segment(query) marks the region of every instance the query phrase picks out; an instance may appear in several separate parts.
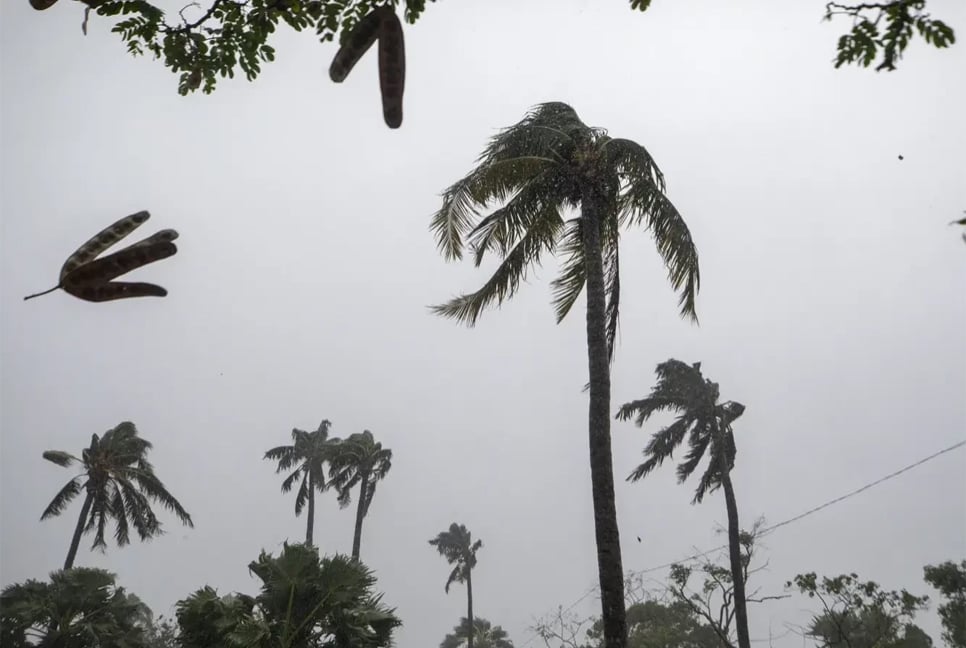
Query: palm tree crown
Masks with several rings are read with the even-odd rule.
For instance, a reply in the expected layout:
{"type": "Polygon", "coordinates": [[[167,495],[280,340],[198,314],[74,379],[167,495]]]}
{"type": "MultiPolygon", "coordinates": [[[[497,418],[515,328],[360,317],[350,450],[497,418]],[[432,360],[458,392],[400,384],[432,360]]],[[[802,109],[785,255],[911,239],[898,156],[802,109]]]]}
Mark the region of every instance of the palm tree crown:
{"type": "Polygon", "coordinates": [[[309,509],[307,523],[306,544],[313,544],[315,492],[323,492],[327,486],[324,465],[331,457],[334,444],[328,437],[331,422],[324,419],[315,431],[310,432],[296,428],[292,430],[292,444],[273,448],[265,453],[264,459],[277,462],[276,473],[292,471],[285,479],[281,486],[282,493],[288,493],[299,482],[295,505],[295,515],[299,516],[307,502],[309,509]]]}
{"type": "Polygon", "coordinates": [[[472,570],[477,564],[476,552],[484,545],[480,539],[473,543],[471,532],[462,524],[452,523],[447,531],[440,532],[436,537],[430,540],[429,544],[436,547],[440,554],[454,567],[445,583],[445,590],[448,594],[450,586],[455,582],[465,583],[470,576],[472,570]]]}
{"type": "Polygon", "coordinates": [[[351,489],[358,485],[360,492],[357,504],[356,523],[354,533],[352,554],[353,558],[359,558],[361,539],[362,522],[367,514],[376,490],[377,483],[383,479],[391,469],[392,451],[376,441],[370,431],[366,430],[361,433],[356,433],[336,444],[331,462],[331,473],[330,484],[335,486],[339,493],[338,502],[343,509],[351,503],[351,489]]]}
{"type": "Polygon", "coordinates": [[[633,418],[639,427],[654,413],[665,410],[677,413],[675,421],[653,435],[644,450],[645,461],[630,474],[628,481],[640,480],[673,455],[674,450],[688,438],[689,451],[676,469],[678,479],[681,484],[692,475],[707,453],[710,462],[700,480],[693,499],[694,504],[701,502],[706,494],[721,486],[721,476],[733,469],[736,453],[735,441],[731,425],[745,410],[744,405],[733,401],[719,403],[719,385],[701,376],[700,363],[691,365],[672,359],[657,366],[658,381],[648,397],[625,404],[618,410],[617,418],[623,420],[633,418]],[[719,452],[718,443],[724,443],[723,452],[719,452]]]}
{"type": "Polygon", "coordinates": [[[568,314],[586,283],[587,273],[583,231],[588,219],[583,212],[565,222],[563,209],[579,207],[588,197],[596,201],[593,217],[599,229],[606,292],[608,353],[612,356],[617,328],[620,293],[618,242],[621,228],[644,225],[651,230],[668,270],[672,287],[680,292],[681,314],[696,320],[695,301],[700,282],[697,253],[686,224],[665,194],[664,177],[644,147],[630,140],[609,137],[604,129],[587,127],[568,104],[557,102],[538,104],[523,120],[496,135],[479,158],[476,168],[445,191],[442,208],[433,217],[431,227],[443,256],[452,260],[461,259],[467,247],[479,267],[487,253],[498,253],[503,261],[493,275],[478,291],[458,297],[433,309],[439,314],[474,325],[485,307],[512,297],[521,282],[546,253],[562,252],[565,258],[561,274],[553,282],[553,302],[558,323],[568,314]],[[479,213],[493,203],[504,204],[482,219],[479,213]]]}
{"type": "Polygon", "coordinates": [[[76,462],[82,463],[82,472],[70,480],[55,496],[41,516],[42,520],[60,515],[72,500],[84,490],[86,495],[65,564],[65,569],[72,567],[81,535],[91,531],[95,534],[92,548],[106,548],[105,532],[108,520],[113,519],[115,526],[114,539],[120,547],[130,542],[130,529],[132,525],[142,541],[162,534],[161,525],[149,504],[153,500],[176,514],[183,524],[193,528],[191,517],[159,480],[146,456],[153,445],[138,435],[135,425],[130,422],[123,422],[100,437],[94,433],[89,447],[83,450],[81,458],[62,451],[45,451],[43,458],[65,468],[76,462]]]}

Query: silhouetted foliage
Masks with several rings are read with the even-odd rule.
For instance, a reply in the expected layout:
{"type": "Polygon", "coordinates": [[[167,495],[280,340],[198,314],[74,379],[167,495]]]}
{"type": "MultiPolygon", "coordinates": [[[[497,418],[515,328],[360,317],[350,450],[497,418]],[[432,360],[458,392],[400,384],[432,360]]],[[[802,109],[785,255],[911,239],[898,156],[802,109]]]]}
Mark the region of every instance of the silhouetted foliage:
{"type": "Polygon", "coordinates": [[[937,607],[943,627],[943,640],[951,648],[966,648],[966,560],[962,560],[959,564],[949,561],[936,565],[928,565],[923,569],[926,582],[939,591],[945,601],[937,607]]]}
{"type": "Polygon", "coordinates": [[[260,592],[254,597],[241,594],[219,596],[213,588],[206,586],[177,604],[177,615],[183,648],[208,648],[212,646],[244,646],[248,648],[386,648],[391,645],[393,630],[402,624],[392,610],[381,603],[381,596],[373,592],[376,580],[371,571],[358,561],[342,555],[321,558],[314,547],[302,544],[286,545],[277,557],[264,553],[249,565],[249,570],[262,581],[260,592]]]}
{"type": "Polygon", "coordinates": [[[812,599],[818,600],[823,607],[812,619],[807,634],[817,640],[822,648],[930,648],[932,641],[921,629],[911,623],[915,613],[925,607],[928,597],[916,597],[905,590],[887,591],[872,581],[862,582],[855,573],[819,579],[814,572],[797,576],[785,586],[795,588],[812,599]]]}
{"type": "Polygon", "coordinates": [[[440,648],[461,648],[468,645],[470,637],[472,634],[474,648],[514,648],[513,644],[505,630],[500,626],[494,626],[486,619],[477,617],[473,621],[473,630],[471,634],[469,619],[463,617],[452,633],[448,634],[440,644],[440,648]]]}
{"type": "Polygon", "coordinates": [[[154,469],[146,456],[153,445],[138,435],[135,425],[130,422],[123,422],[100,437],[94,433],[89,447],[84,449],[80,458],[63,451],[45,451],[43,458],[62,467],[70,467],[75,461],[82,465],[82,472],[73,478],[58,492],[42,514],[41,520],[60,515],[74,498],[84,491],[85,497],[65,562],[65,569],[72,568],[82,533],[94,531],[93,549],[106,549],[105,531],[108,520],[113,520],[115,524],[114,538],[119,547],[129,543],[131,525],[142,541],[162,534],[161,524],[150,507],[152,501],[175,513],[184,525],[193,527],[191,517],[178,501],[172,496],[154,473],[154,469]]]}
{"type": "MultiPolygon", "coordinates": [[[[403,4],[405,21],[414,24],[426,8],[426,0],[209,0],[206,7],[192,2],[173,15],[147,0],[79,0],[86,5],[82,25],[85,35],[90,14],[114,19],[111,31],[119,35],[131,55],[151,54],[179,76],[178,92],[184,95],[201,88],[206,94],[213,91],[219,78],[233,78],[239,69],[250,82],[260,74],[263,64],[275,60],[275,49],[268,43],[271,36],[283,23],[296,31],[312,31],[321,42],[332,41],[338,33],[345,52],[335,57],[333,81],[341,81],[354,63],[344,64],[363,55],[380,33],[380,79],[386,124],[397,128],[402,119],[401,104],[405,69],[402,31],[394,8],[403,4]]],[[[853,29],[839,39],[836,67],[850,62],[869,67],[881,49],[883,59],[876,69],[893,69],[915,33],[935,47],[944,48],[955,42],[954,30],[926,13],[926,0],[893,0],[888,2],[855,4],[827,3],[825,19],[843,15],[853,18],[853,29]]],[[[44,10],[53,6],[58,0],[29,0],[34,9],[44,10]]],[[[644,11],[650,7],[651,0],[630,0],[631,9],[644,11]]]]}
{"type": "Polygon", "coordinates": [[[0,644],[6,648],[26,648],[30,646],[46,646],[60,648],[89,648],[95,646],[113,646],[129,648],[152,648],[145,630],[151,621],[151,612],[136,596],[127,593],[124,588],[116,585],[114,574],[99,569],[74,568],[51,573],[49,582],[31,580],[5,587],[0,595],[0,644]]]}

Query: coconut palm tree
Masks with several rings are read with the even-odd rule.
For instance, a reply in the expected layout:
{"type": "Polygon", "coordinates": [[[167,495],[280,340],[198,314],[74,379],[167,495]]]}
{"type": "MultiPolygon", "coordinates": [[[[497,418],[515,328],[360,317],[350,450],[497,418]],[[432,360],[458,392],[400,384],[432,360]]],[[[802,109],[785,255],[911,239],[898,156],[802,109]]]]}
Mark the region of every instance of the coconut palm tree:
{"type": "Polygon", "coordinates": [[[657,365],[657,384],[646,398],[623,404],[617,415],[618,419],[625,420],[633,418],[639,427],[654,413],[665,410],[678,414],[674,422],[654,434],[644,450],[645,461],[630,474],[628,481],[638,481],[662,464],[688,438],[689,451],[677,468],[678,482],[682,483],[693,474],[706,455],[709,460],[708,465],[699,481],[692,503],[700,503],[707,494],[721,487],[724,492],[728,521],[729,555],[734,591],[735,620],[740,648],[750,648],[741,547],[741,537],[736,500],[731,477],[736,455],[736,446],[731,424],[745,411],[744,405],[733,401],[719,403],[719,385],[703,377],[699,362],[692,365],[673,359],[657,365]]]}
{"type": "Polygon", "coordinates": [[[334,444],[328,437],[331,422],[324,419],[313,433],[295,428],[292,432],[292,445],[274,447],[265,453],[264,459],[277,462],[276,473],[292,470],[282,483],[281,491],[286,494],[292,489],[295,483],[301,479],[295,500],[295,515],[299,516],[307,502],[306,544],[312,545],[315,519],[315,492],[323,492],[327,486],[324,465],[330,458],[334,444]]]}
{"type": "Polygon", "coordinates": [[[41,520],[60,515],[72,500],[83,491],[85,496],[65,562],[64,569],[69,569],[73,566],[81,536],[85,533],[94,531],[93,549],[106,549],[105,533],[107,521],[113,518],[115,525],[114,537],[119,547],[130,542],[129,532],[132,525],[142,541],[162,534],[161,524],[150,507],[152,499],[174,513],[183,524],[193,528],[191,517],[178,501],[168,491],[155,474],[153,466],[146,458],[152,444],[138,435],[135,425],[130,422],[123,422],[100,437],[94,433],[89,447],[84,449],[80,458],[63,451],[47,451],[43,453],[44,459],[67,468],[75,462],[82,464],[82,472],[73,478],[58,492],[42,514],[41,520]]]}
{"type": "Polygon", "coordinates": [[[356,433],[334,445],[333,456],[330,462],[331,468],[330,483],[338,489],[340,507],[344,508],[351,503],[351,489],[359,485],[359,493],[353,539],[352,554],[353,559],[359,559],[363,519],[367,514],[375,493],[377,483],[385,477],[391,468],[392,451],[382,447],[381,443],[375,441],[371,432],[366,430],[361,433],[356,433]]]}
{"type": "Polygon", "coordinates": [[[429,541],[430,545],[435,546],[448,563],[454,566],[448,577],[444,588],[447,594],[451,585],[455,582],[465,583],[467,588],[467,615],[465,619],[467,632],[466,639],[468,648],[473,648],[475,624],[473,613],[472,580],[472,570],[477,564],[476,554],[483,544],[481,540],[473,542],[471,532],[462,524],[452,523],[447,531],[440,532],[437,536],[429,541]]]}
{"type": "Polygon", "coordinates": [[[151,620],[151,612],[137,596],[125,592],[123,587],[116,586],[114,574],[98,569],[80,567],[72,569],[52,572],[49,582],[30,580],[5,587],[0,595],[0,645],[13,647],[20,646],[55,646],[65,648],[85,648],[89,646],[126,646],[130,648],[149,648],[146,632],[151,620]]]}
{"type": "Polygon", "coordinates": [[[468,644],[470,633],[474,638],[475,648],[513,648],[513,644],[505,630],[500,626],[493,626],[488,620],[481,618],[475,618],[472,625],[473,629],[471,634],[469,620],[464,617],[454,629],[453,633],[446,635],[439,648],[460,648],[468,644]]]}
{"type": "Polygon", "coordinates": [[[619,241],[621,229],[641,226],[650,229],[668,269],[671,286],[680,293],[681,314],[695,320],[695,301],[699,286],[698,257],[686,223],[664,193],[664,178],[646,149],[631,140],[609,137],[603,129],[587,127],[568,104],[557,102],[537,105],[523,120],[495,135],[472,171],[445,191],[442,208],[433,217],[431,227],[443,256],[450,260],[461,259],[467,247],[478,267],[488,253],[496,254],[503,260],[488,281],[478,291],[460,296],[433,309],[436,313],[473,326],[485,309],[512,297],[530,270],[539,265],[543,256],[558,253],[563,256],[562,272],[552,285],[557,322],[565,318],[587,284],[586,327],[589,374],[589,444],[596,541],[606,648],[622,648],[626,640],[622,563],[614,495],[610,426],[610,360],[613,356],[620,302],[619,241]],[[480,213],[495,202],[502,205],[483,218],[480,213]],[[564,210],[579,210],[576,216],[564,221],[564,210]]]}

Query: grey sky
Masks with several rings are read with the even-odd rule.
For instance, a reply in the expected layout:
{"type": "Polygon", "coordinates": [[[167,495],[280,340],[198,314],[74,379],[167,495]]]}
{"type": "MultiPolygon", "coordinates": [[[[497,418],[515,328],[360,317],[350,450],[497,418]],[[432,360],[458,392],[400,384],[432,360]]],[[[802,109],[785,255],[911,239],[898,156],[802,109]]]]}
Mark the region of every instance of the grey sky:
{"type": "MultiPolygon", "coordinates": [[[[577,600],[596,580],[586,434],[586,355],[582,312],[555,327],[548,297],[555,267],[548,263],[512,302],[470,330],[431,316],[425,307],[484,281],[485,271],[442,262],[427,227],[442,190],[468,170],[489,136],[540,101],[566,100],[586,122],[648,146],[667,177],[669,195],[687,219],[701,254],[700,328],[681,320],[651,239],[642,231],[624,237],[621,341],[613,371],[614,407],[651,389],[655,364],[670,357],[695,362],[748,410],[736,426],[740,451],[734,479],[743,524],[763,515],[775,523],[966,437],[966,248],[950,222],[966,209],[966,44],[940,53],[914,41],[897,73],[832,68],[835,40],[848,24],[820,22],[823,2],[674,0],[634,14],[623,0],[440,0],[406,34],[408,67],[404,127],[392,132],[383,125],[373,53],[339,86],[326,78],[335,47],[283,28],[275,42],[279,55],[256,83],[224,82],[212,96],[178,97],[175,77],[157,62],[129,57],[107,21],[92,16],[88,37],[81,35],[81,6],[66,1],[43,13],[5,0],[0,21],[2,84],[0,145],[2,434],[0,582],[45,576],[62,564],[79,503],[55,521],[38,522],[43,507],[72,473],[40,459],[45,448],[79,452],[91,436],[130,419],[153,444],[157,472],[197,521],[190,531],[165,514],[166,537],[94,555],[85,537],[77,563],[107,567],[159,613],[206,582],[224,592],[257,588],[245,567],[259,552],[303,537],[304,526],[262,453],[287,440],[291,427],[313,428],[326,417],[339,437],[367,429],[394,452],[394,464],[366,519],[361,552],[403,620],[399,648],[436,646],[465,610],[464,589],[442,592],[448,568],[426,540],[457,520],[485,542],[474,577],[476,610],[525,645],[532,617],[577,600]],[[135,237],[173,226],[181,233],[178,255],[136,273],[169,289],[168,298],[88,304],[60,292],[25,303],[22,296],[51,286],[65,257],[99,228],[142,208],[153,214],[135,237]]],[[[855,571],[886,586],[926,593],[922,565],[966,556],[966,448],[770,535],[761,586],[776,594],[795,573],[855,571]]],[[[721,494],[691,507],[693,484],[677,487],[670,466],[641,483],[616,485],[626,569],[645,569],[721,543],[713,528],[726,520],[721,494]]],[[[349,551],[353,513],[323,496],[315,536],[324,551],[349,551]]],[[[803,622],[807,602],[797,598],[750,610],[753,639],[784,632],[783,621],[803,622]]],[[[617,479],[636,466],[649,432],[621,422],[613,427],[617,479]]],[[[930,0],[932,11],[966,36],[966,3],[930,0]]],[[[938,642],[938,624],[932,612],[922,622],[938,642]]],[[[596,612],[590,597],[576,611],[596,612]]],[[[799,646],[793,634],[775,645],[799,646]]]]}

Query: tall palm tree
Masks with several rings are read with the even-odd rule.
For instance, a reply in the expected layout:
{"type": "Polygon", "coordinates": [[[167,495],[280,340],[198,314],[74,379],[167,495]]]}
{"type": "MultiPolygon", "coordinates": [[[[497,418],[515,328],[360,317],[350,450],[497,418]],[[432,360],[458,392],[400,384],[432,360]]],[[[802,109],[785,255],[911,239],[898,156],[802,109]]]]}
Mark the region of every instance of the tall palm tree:
{"type": "Polygon", "coordinates": [[[335,445],[331,462],[331,474],[330,483],[336,487],[339,493],[339,504],[343,509],[351,503],[351,489],[359,485],[359,493],[353,539],[352,554],[353,559],[359,559],[363,519],[367,514],[375,493],[377,483],[385,477],[391,468],[392,451],[382,447],[381,443],[375,441],[371,432],[366,430],[361,433],[355,433],[335,445]]]}
{"type": "Polygon", "coordinates": [[[702,376],[699,363],[690,365],[672,358],[657,367],[657,384],[646,398],[623,404],[617,415],[617,419],[626,420],[633,417],[639,427],[654,413],[666,410],[678,414],[674,422],[654,434],[644,450],[645,461],[630,474],[628,481],[639,481],[671,456],[688,436],[688,453],[677,467],[678,482],[682,483],[693,474],[705,456],[709,458],[708,465],[700,479],[692,503],[700,503],[705,495],[721,487],[724,492],[727,511],[730,566],[734,589],[735,620],[740,648],[750,648],[738,513],[736,499],[730,474],[735,464],[736,446],[731,424],[744,413],[745,405],[732,401],[719,403],[719,385],[702,376]]]}
{"type": "Polygon", "coordinates": [[[292,432],[292,445],[274,447],[265,453],[264,459],[277,462],[276,473],[292,470],[282,483],[281,490],[284,494],[290,492],[296,482],[301,479],[296,496],[295,515],[299,516],[307,502],[306,544],[312,545],[315,515],[315,491],[323,492],[327,486],[324,465],[330,458],[333,444],[328,437],[331,422],[324,419],[313,433],[295,428],[292,432]]]}
{"type": "Polygon", "coordinates": [[[452,523],[447,531],[440,532],[437,536],[429,541],[430,545],[435,546],[448,563],[454,566],[447,579],[445,589],[447,594],[452,583],[456,582],[465,583],[467,588],[467,609],[466,624],[467,632],[466,639],[468,648],[473,648],[475,624],[473,613],[472,580],[472,570],[477,564],[477,552],[482,546],[482,540],[472,541],[471,532],[462,524],[452,523]]]}
{"type": "Polygon", "coordinates": [[[475,642],[475,648],[514,648],[513,644],[505,630],[500,625],[494,626],[487,620],[479,617],[474,619],[471,633],[468,618],[463,617],[459,625],[455,627],[453,632],[446,635],[439,648],[461,648],[468,643],[470,635],[472,634],[475,642]]]}
{"type": "Polygon", "coordinates": [[[108,519],[115,521],[114,537],[119,547],[130,543],[129,531],[132,524],[142,541],[162,534],[161,525],[150,506],[152,500],[175,513],[183,524],[193,528],[191,517],[157,477],[146,455],[153,445],[139,436],[135,425],[130,422],[123,422],[100,437],[94,433],[89,447],[83,450],[81,458],[63,451],[45,451],[43,458],[65,468],[77,462],[82,464],[83,471],[73,478],[58,492],[42,514],[41,520],[57,516],[63,512],[71,501],[83,491],[85,496],[63,569],[70,569],[73,565],[81,537],[85,532],[95,531],[93,549],[106,547],[105,532],[108,519]]]}
{"type": "Polygon", "coordinates": [[[564,255],[562,274],[552,283],[557,322],[569,313],[583,288],[587,286],[586,327],[589,374],[589,443],[596,542],[606,648],[623,648],[626,640],[622,563],[614,493],[610,427],[610,361],[613,356],[620,302],[619,237],[622,228],[642,226],[651,230],[666,265],[672,287],[680,293],[681,314],[696,320],[695,301],[699,285],[698,257],[686,223],[664,193],[664,178],[646,150],[631,140],[609,137],[603,129],[587,127],[568,104],[556,102],[537,105],[519,122],[494,136],[472,171],[445,191],[442,208],[433,217],[431,226],[442,254],[449,260],[460,259],[468,247],[478,267],[487,253],[499,254],[502,262],[488,281],[476,292],[463,295],[433,309],[436,313],[473,326],[485,308],[513,297],[521,282],[546,253],[564,255]],[[480,213],[492,203],[503,204],[483,218],[480,213]],[[579,209],[577,216],[564,221],[565,209],[579,209]]]}

